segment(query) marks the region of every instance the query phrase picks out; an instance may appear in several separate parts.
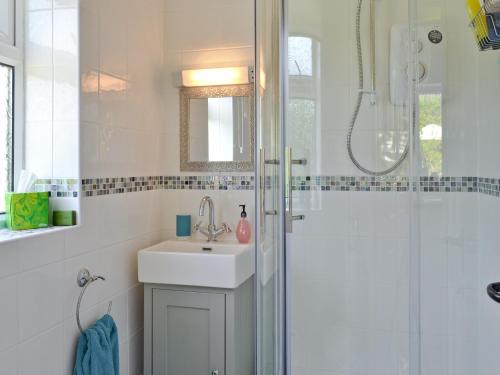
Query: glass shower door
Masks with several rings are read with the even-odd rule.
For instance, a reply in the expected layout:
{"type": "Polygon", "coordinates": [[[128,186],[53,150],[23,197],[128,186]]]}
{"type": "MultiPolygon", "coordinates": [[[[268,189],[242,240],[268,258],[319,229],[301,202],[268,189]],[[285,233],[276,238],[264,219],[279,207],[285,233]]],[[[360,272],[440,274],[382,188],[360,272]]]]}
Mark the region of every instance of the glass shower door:
{"type": "MultiPolygon", "coordinates": [[[[290,172],[285,175],[285,186],[291,187],[291,213],[296,220],[287,220],[286,253],[287,326],[288,336],[287,375],[319,374],[338,375],[410,375],[410,206],[409,159],[405,155],[410,129],[408,77],[403,77],[391,87],[389,74],[397,40],[393,30],[409,31],[407,2],[399,0],[356,0],[342,1],[320,0],[289,0],[286,18],[287,30],[287,58],[283,67],[287,74],[285,137],[287,150],[291,150],[290,172]],[[366,169],[361,171],[349,156],[349,141],[356,161],[366,169]],[[355,127],[349,140],[347,134],[354,120],[355,127]],[[369,175],[370,171],[384,171],[376,176],[369,175]],[[363,62],[358,60],[360,48],[363,55],[363,62]],[[362,100],[358,109],[357,104],[361,94],[362,100]]],[[[397,44],[399,64],[404,58],[408,67],[408,43],[397,44]]]]}

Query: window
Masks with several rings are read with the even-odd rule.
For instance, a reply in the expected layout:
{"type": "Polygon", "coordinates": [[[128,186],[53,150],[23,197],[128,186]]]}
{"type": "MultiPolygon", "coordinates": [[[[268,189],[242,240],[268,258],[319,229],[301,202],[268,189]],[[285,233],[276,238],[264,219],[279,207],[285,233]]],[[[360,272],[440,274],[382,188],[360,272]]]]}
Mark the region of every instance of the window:
{"type": "Polygon", "coordinates": [[[11,66],[0,64],[0,212],[5,212],[5,202],[2,198],[6,192],[11,190],[13,186],[13,153],[12,146],[13,104],[13,84],[14,70],[11,66]]]}
{"type": "Polygon", "coordinates": [[[0,5],[0,213],[5,213],[4,193],[13,190],[16,168],[22,168],[22,149],[23,145],[22,138],[22,113],[23,61],[22,24],[23,6],[24,0],[1,0],[0,5]]]}
{"type": "MultiPolygon", "coordinates": [[[[289,133],[287,136],[289,142],[293,143],[297,153],[311,159],[313,163],[321,159],[318,155],[321,155],[321,139],[316,135],[321,126],[321,107],[320,94],[321,90],[320,73],[320,42],[316,39],[306,36],[298,36],[290,36],[288,39],[288,57],[289,91],[288,112],[289,120],[291,124],[289,133]]],[[[320,168],[320,166],[314,163],[313,168],[320,168]]]]}
{"type": "Polygon", "coordinates": [[[313,39],[306,37],[289,37],[288,42],[289,54],[288,52],[289,66],[289,76],[313,76],[313,39]]]}
{"type": "Polygon", "coordinates": [[[422,162],[423,166],[427,171],[429,175],[436,175],[440,176],[442,173],[443,155],[442,146],[443,139],[442,128],[442,98],[440,94],[421,94],[419,97],[419,114],[420,136],[420,142],[422,154],[422,162]]]}

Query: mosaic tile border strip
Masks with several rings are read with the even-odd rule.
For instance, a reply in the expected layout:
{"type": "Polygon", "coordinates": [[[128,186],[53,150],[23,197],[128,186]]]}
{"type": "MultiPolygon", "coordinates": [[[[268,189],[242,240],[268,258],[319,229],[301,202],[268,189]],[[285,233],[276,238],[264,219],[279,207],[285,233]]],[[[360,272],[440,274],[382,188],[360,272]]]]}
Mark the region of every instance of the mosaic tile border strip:
{"type": "Polygon", "coordinates": [[[136,192],[158,190],[254,190],[254,177],[242,175],[220,176],[210,176],[155,176],[133,177],[97,178],[82,179],[81,183],[83,196],[88,197],[136,192]]]}
{"type": "Polygon", "coordinates": [[[49,196],[55,198],[77,198],[79,195],[80,186],[79,184],[79,180],[75,179],[40,179],[35,182],[35,192],[49,192],[49,196]]]}
{"type": "Polygon", "coordinates": [[[365,192],[369,191],[386,192],[403,192],[408,191],[409,185],[409,179],[406,177],[391,176],[387,177],[366,177],[362,176],[358,177],[350,176],[297,176],[292,178],[292,186],[293,190],[300,191],[354,191],[365,192]]]}
{"type": "Polygon", "coordinates": [[[462,192],[471,193],[478,192],[478,177],[420,177],[420,192],[462,192]]]}
{"type": "MultiPolygon", "coordinates": [[[[302,177],[293,177],[292,182],[293,190],[304,191],[343,191],[366,192],[408,192],[411,186],[415,192],[418,185],[415,181],[411,183],[408,177],[393,176],[375,177],[369,177],[361,176],[357,177],[349,176],[306,176],[302,177]]],[[[418,183],[419,188],[421,192],[478,192],[478,177],[421,177],[418,183]]]]}
{"type": "Polygon", "coordinates": [[[481,177],[479,178],[478,179],[478,192],[482,193],[483,194],[492,196],[496,197],[500,197],[500,179],[489,178],[485,178],[481,177]]]}
{"type": "MultiPolygon", "coordinates": [[[[442,177],[421,177],[418,182],[410,182],[409,177],[395,176],[374,177],[362,176],[295,176],[292,180],[293,189],[297,191],[334,191],[357,192],[406,192],[412,189],[416,192],[417,186],[421,192],[439,192],[482,193],[500,198],[500,179],[465,176],[459,177],[446,176],[442,177]]],[[[156,190],[207,190],[212,191],[227,190],[231,191],[252,190],[256,187],[254,176],[245,175],[205,176],[156,176],[101,178],[81,179],[82,197],[88,197],[156,190]]],[[[40,180],[37,184],[37,191],[50,191],[53,196],[66,196],[77,197],[79,185],[75,180],[40,180]]],[[[266,185],[270,186],[271,176],[266,179],[266,185]]]]}

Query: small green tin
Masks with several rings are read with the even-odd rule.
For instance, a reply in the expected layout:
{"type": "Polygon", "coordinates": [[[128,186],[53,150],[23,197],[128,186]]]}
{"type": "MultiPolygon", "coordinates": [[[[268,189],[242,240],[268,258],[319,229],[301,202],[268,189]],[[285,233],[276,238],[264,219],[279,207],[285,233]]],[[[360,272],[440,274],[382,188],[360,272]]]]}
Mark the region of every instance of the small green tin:
{"type": "Polygon", "coordinates": [[[72,226],[76,225],[76,211],[54,211],[53,214],[53,225],[56,226],[72,226]]]}

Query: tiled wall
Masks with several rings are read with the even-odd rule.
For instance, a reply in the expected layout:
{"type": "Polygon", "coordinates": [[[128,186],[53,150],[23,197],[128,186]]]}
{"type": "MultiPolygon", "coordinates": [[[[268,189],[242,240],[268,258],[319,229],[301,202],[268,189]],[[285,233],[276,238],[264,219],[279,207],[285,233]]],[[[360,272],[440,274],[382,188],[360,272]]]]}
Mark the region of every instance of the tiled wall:
{"type": "MultiPolygon", "coordinates": [[[[162,144],[160,161],[162,175],[188,177],[193,173],[181,173],[179,169],[179,125],[180,121],[179,100],[180,73],[183,69],[237,66],[254,66],[254,2],[250,0],[238,0],[234,1],[218,0],[209,1],[199,0],[165,0],[164,19],[165,77],[164,88],[165,122],[161,139],[162,144]]],[[[192,214],[197,220],[199,203],[203,195],[209,195],[214,199],[217,223],[228,222],[234,230],[240,216],[239,204],[247,204],[249,220],[254,220],[254,192],[242,190],[225,191],[220,189],[215,191],[185,190],[168,190],[163,193],[163,220],[166,236],[172,236],[175,232],[175,214],[180,213],[192,214]]],[[[210,174],[200,172],[199,177],[211,176],[222,181],[228,173],[210,174]]],[[[242,175],[238,174],[236,178],[243,178],[249,181],[252,173],[242,175]]]]}
{"type": "MultiPolygon", "coordinates": [[[[500,280],[495,239],[498,235],[498,199],[485,194],[497,194],[497,186],[485,178],[498,178],[499,172],[494,156],[499,114],[493,102],[497,97],[495,89],[499,83],[498,54],[480,54],[476,51],[464,7],[454,1],[430,0],[418,2],[419,20],[441,20],[446,42],[446,70],[443,89],[443,176],[471,176],[421,180],[418,207],[411,207],[407,190],[409,181],[396,177],[381,179],[360,178],[361,174],[349,160],[346,150],[346,132],[352,113],[357,87],[357,71],[354,27],[356,2],[291,0],[290,4],[291,34],[316,37],[320,42],[320,77],[313,91],[305,94],[317,101],[317,110],[312,129],[305,138],[301,132],[288,132],[296,158],[307,157],[308,166],[295,166],[296,186],[294,210],[307,216],[305,221],[294,223],[290,254],[293,269],[292,292],[292,370],[295,374],[310,373],[382,375],[409,373],[409,251],[420,251],[421,277],[422,374],[491,374],[497,371],[486,358],[488,347],[498,348],[500,333],[492,328],[498,323],[500,307],[489,300],[485,292],[486,283],[500,280]]],[[[354,137],[354,151],[362,163],[370,168],[382,169],[393,162],[399,144],[404,141],[404,112],[388,103],[388,36],[392,25],[407,20],[407,1],[376,1],[378,105],[373,107],[364,102],[354,137]]],[[[368,51],[368,3],[364,2],[364,50],[368,51]]],[[[290,87],[299,96],[304,97],[304,88],[292,80],[290,87]]],[[[368,52],[365,56],[365,84],[369,84],[368,52]]],[[[407,166],[395,173],[407,177],[407,166]]],[[[427,177],[427,170],[423,168],[418,173],[427,177]]]]}
{"type": "MultiPolygon", "coordinates": [[[[82,307],[83,326],[87,326],[105,312],[109,300],[113,301],[112,313],[119,328],[121,374],[140,375],[142,371],[142,287],[137,281],[136,250],[161,241],[161,222],[160,191],[150,191],[137,194],[120,194],[81,199],[82,226],[65,231],[0,245],[0,299],[2,308],[0,314],[0,374],[13,375],[41,374],[68,375],[72,373],[75,346],[78,335],[75,318],[75,307],[80,290],[75,283],[78,269],[85,267],[106,277],[107,281],[93,284],[85,296],[82,307]]],[[[154,145],[164,124],[159,121],[162,110],[158,77],[163,61],[163,36],[162,2],[154,0],[80,0],[80,58],[83,91],[81,95],[81,153],[82,177],[159,175],[158,147],[154,145]]],[[[71,21],[76,12],[74,8],[70,15],[62,10],[60,16],[75,27],[79,23],[71,21]]],[[[76,32],[54,34],[54,42],[60,38],[79,38],[76,32]]],[[[47,95],[39,91],[37,96],[41,107],[45,100],[47,95]]],[[[72,1],[54,1],[55,8],[65,6],[72,1]]],[[[60,57],[73,57],[61,46],[60,57]]],[[[52,0],[35,2],[51,7],[52,0]]],[[[44,56],[45,47],[36,50],[39,57],[44,56]]]]}
{"type": "Polygon", "coordinates": [[[406,299],[408,288],[409,220],[408,193],[352,192],[298,192],[294,205],[295,214],[306,214],[306,221],[294,222],[294,232],[288,239],[292,276],[291,322],[292,326],[292,373],[373,374],[401,374],[407,358],[408,305],[406,299]]]}
{"type": "MultiPolygon", "coordinates": [[[[290,111],[289,118],[293,125],[287,129],[287,142],[292,146],[295,157],[308,159],[307,166],[294,168],[294,175],[362,176],[349,159],[346,150],[346,138],[347,128],[352,118],[358,86],[358,70],[356,58],[355,21],[357,1],[320,1],[292,0],[289,7],[290,35],[312,38],[317,45],[313,57],[313,73],[311,77],[295,76],[290,78],[290,100],[295,101],[307,99],[314,103],[313,115],[295,116],[295,111],[290,111]]],[[[406,117],[406,109],[401,106],[393,106],[389,101],[389,41],[390,29],[393,24],[405,22],[408,14],[406,1],[389,1],[377,1],[377,32],[376,47],[378,52],[376,73],[378,94],[376,107],[368,104],[368,95],[364,99],[353,138],[353,150],[361,163],[371,169],[385,169],[403,148],[407,138],[408,123],[406,117]]],[[[365,53],[365,85],[369,88],[371,69],[369,65],[369,38],[366,37],[368,29],[363,27],[363,46],[365,53]]],[[[363,6],[362,25],[368,25],[368,6],[363,6]]],[[[406,164],[397,173],[407,175],[406,164]]],[[[290,60],[289,65],[293,67],[295,62],[290,60]]]]}
{"type": "MultiPolygon", "coordinates": [[[[484,305],[492,315],[488,317],[489,326],[498,315],[485,293],[486,279],[495,277],[496,258],[489,257],[486,264],[480,245],[481,231],[495,230],[497,216],[494,206],[488,209],[490,222],[478,232],[478,225],[483,225],[478,207],[483,199],[495,199],[488,196],[475,193],[431,192],[421,193],[419,201],[420,220],[410,208],[409,192],[337,191],[296,191],[294,205],[295,214],[304,214],[307,220],[294,223],[294,232],[289,238],[292,275],[292,365],[296,374],[306,370],[346,374],[405,374],[409,365],[409,291],[410,287],[409,258],[410,251],[420,251],[421,267],[421,309],[423,374],[475,374],[480,366],[480,348],[486,345],[480,330],[480,310],[484,305]],[[420,236],[420,248],[410,246],[411,230],[420,236]]],[[[499,336],[490,332],[488,343],[499,336]]],[[[491,234],[482,241],[491,241],[491,234]]]]}
{"type": "MultiPolygon", "coordinates": [[[[253,65],[253,1],[143,0],[124,0],[82,0],[80,4],[81,82],[81,175],[93,185],[92,179],[119,176],[185,176],[178,170],[179,160],[178,74],[182,68],[228,65],[253,65]]],[[[136,250],[173,235],[175,213],[197,214],[198,202],[208,190],[178,189],[148,190],[135,194],[104,194],[81,200],[82,225],[76,229],[0,246],[0,333],[0,374],[70,374],[77,334],[74,310],[79,291],[74,278],[82,265],[106,276],[109,281],[93,285],[83,303],[84,326],[105,312],[108,300],[113,300],[113,314],[119,326],[122,374],[141,375],[142,337],[142,288],[137,282],[136,250]]],[[[294,367],[298,371],[351,374],[403,374],[407,372],[408,260],[411,223],[408,192],[344,192],[296,191],[296,211],[306,214],[307,221],[295,223],[291,253],[297,304],[293,309],[298,323],[293,330],[294,367]]],[[[422,286],[423,374],[495,374],[487,355],[500,345],[498,327],[499,308],[485,297],[484,284],[500,280],[498,244],[498,213],[500,200],[486,195],[431,192],[421,195],[422,286]]],[[[497,133],[495,95],[481,95],[481,101],[470,103],[477,91],[469,91],[477,78],[493,93],[499,80],[471,74],[468,70],[475,63],[478,72],[498,72],[494,54],[477,59],[472,51],[459,51],[471,64],[450,64],[450,106],[446,148],[446,175],[500,177],[495,158],[497,133]],[[479,129],[476,147],[476,119],[479,129]],[[474,157],[478,149],[478,169],[474,157]]],[[[353,176],[357,173],[345,155],[345,129],[352,90],[354,51],[351,22],[354,2],[302,2],[307,6],[295,15],[315,26],[311,34],[327,32],[345,36],[338,48],[346,54],[324,48],[322,53],[338,64],[327,77],[322,81],[336,84],[323,86],[322,98],[328,98],[321,129],[322,152],[304,154],[311,162],[301,175],[353,176]]],[[[227,221],[234,227],[239,217],[238,203],[253,204],[253,190],[208,189],[216,204],[217,222],[227,221]]],[[[366,161],[374,158],[381,143],[377,130],[388,135],[393,129],[372,129],[371,125],[363,128],[356,147],[366,161]]],[[[42,83],[27,88],[41,101],[60,95],[74,84],[61,85],[59,94],[45,85],[47,68],[42,83]]],[[[380,11],[395,23],[406,10],[402,2],[384,2],[380,11]]],[[[465,45],[469,35],[451,32],[450,46],[465,45]]],[[[435,16],[434,10],[456,2],[429,1],[428,17],[435,16]]],[[[39,65],[42,72],[60,54],[36,54],[48,59],[39,65]]],[[[37,140],[52,145],[59,133],[50,131],[37,140]]],[[[448,26],[463,25],[463,16],[449,13],[448,26]]],[[[53,16],[33,11],[30,17],[47,16],[56,28],[57,10],[53,16]]],[[[74,57],[64,41],[53,40],[63,44],[60,55],[74,57]]],[[[34,117],[32,123],[49,124],[52,120],[34,117]]],[[[60,124],[72,123],[74,119],[62,116],[60,124]]],[[[52,32],[48,29],[32,36],[37,38],[52,32]]],[[[39,155],[53,158],[44,147],[39,155]]],[[[40,173],[40,177],[53,178],[53,173],[40,173]]],[[[388,84],[382,72],[380,86],[388,84]]],[[[52,103],[40,103],[39,108],[51,107],[52,103]]],[[[191,180],[174,179],[173,185],[191,180]]],[[[254,216],[254,208],[249,206],[249,218],[254,216]]],[[[101,191],[118,188],[103,185],[101,191]]],[[[109,181],[115,184],[137,181],[109,181]]],[[[62,2],[54,1],[56,11],[62,2]]]]}
{"type": "Polygon", "coordinates": [[[481,375],[494,373],[499,370],[488,359],[488,351],[495,351],[500,350],[500,334],[498,327],[500,320],[500,305],[488,299],[483,289],[490,283],[500,281],[500,249],[498,245],[500,222],[500,201],[498,197],[498,176],[500,176],[500,167],[495,158],[500,132],[498,121],[500,114],[496,92],[500,82],[500,67],[498,59],[498,53],[480,53],[477,62],[477,74],[481,79],[481,85],[478,91],[478,99],[477,106],[481,114],[478,118],[478,169],[480,175],[496,179],[490,181],[496,184],[494,191],[489,190],[493,195],[482,195],[479,199],[479,220],[478,231],[479,273],[478,284],[477,335],[481,338],[477,349],[477,362],[481,375]]]}

